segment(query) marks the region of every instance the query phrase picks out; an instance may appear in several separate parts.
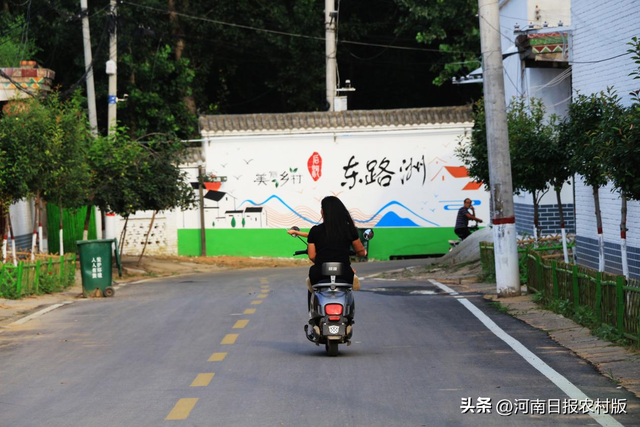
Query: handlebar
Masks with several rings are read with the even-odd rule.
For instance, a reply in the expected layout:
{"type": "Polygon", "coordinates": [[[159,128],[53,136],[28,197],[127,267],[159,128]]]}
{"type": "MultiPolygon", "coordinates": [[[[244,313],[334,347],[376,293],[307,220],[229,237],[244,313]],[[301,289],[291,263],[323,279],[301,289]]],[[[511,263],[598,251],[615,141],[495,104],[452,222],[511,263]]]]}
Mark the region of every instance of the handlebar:
{"type": "Polygon", "coordinates": [[[295,251],[293,256],[303,255],[307,255],[308,254],[308,250],[302,250],[300,251],[295,251]]]}

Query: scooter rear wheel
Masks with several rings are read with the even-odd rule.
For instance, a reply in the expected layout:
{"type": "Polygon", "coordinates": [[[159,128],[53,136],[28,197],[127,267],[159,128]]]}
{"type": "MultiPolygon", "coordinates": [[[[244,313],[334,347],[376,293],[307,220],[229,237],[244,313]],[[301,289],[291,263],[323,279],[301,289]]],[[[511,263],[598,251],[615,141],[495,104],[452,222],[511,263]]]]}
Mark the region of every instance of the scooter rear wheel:
{"type": "Polygon", "coordinates": [[[325,346],[328,356],[335,357],[338,355],[338,341],[336,340],[327,340],[325,346]]]}

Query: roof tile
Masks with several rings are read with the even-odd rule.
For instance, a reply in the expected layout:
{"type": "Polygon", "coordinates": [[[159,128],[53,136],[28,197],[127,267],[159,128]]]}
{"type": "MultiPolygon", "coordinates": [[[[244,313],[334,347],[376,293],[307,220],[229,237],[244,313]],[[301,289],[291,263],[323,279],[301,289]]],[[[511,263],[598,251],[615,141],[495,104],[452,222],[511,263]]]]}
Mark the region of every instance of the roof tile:
{"type": "Polygon", "coordinates": [[[200,116],[201,131],[214,134],[270,132],[299,130],[297,131],[328,129],[345,129],[371,127],[392,127],[439,124],[468,123],[472,121],[472,106],[457,106],[455,107],[438,107],[407,109],[375,110],[352,110],[336,112],[318,112],[232,115],[220,115],[200,116]]]}

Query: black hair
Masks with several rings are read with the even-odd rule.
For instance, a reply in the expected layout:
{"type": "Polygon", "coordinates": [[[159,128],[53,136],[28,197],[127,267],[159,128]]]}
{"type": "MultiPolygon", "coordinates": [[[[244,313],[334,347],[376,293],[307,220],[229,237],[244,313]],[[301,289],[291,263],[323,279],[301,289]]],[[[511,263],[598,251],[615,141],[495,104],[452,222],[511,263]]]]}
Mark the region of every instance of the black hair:
{"type": "Polygon", "coordinates": [[[331,240],[337,241],[345,239],[351,240],[353,236],[357,236],[357,230],[352,219],[350,214],[345,206],[337,197],[331,196],[327,196],[322,200],[321,205],[323,212],[323,220],[325,232],[328,239],[331,240]]]}

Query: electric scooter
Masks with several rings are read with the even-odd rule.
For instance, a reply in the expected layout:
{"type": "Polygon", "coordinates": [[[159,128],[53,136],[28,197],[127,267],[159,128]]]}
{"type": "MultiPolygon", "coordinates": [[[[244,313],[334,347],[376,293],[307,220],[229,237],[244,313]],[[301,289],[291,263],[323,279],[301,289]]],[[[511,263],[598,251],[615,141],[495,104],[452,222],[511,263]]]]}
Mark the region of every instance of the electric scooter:
{"type": "MultiPolygon", "coordinates": [[[[349,264],[336,262],[322,263],[322,275],[327,277],[311,287],[313,290],[310,307],[310,321],[304,328],[307,339],[317,345],[324,344],[328,355],[334,357],[338,355],[338,344],[345,344],[350,345],[353,333],[354,315],[354,308],[353,285],[339,278],[351,268],[349,264]]],[[[373,230],[368,229],[363,232],[364,241],[370,241],[373,237],[373,230]]],[[[308,250],[295,251],[294,256],[304,255],[308,254],[308,250]]],[[[299,227],[292,227],[291,229],[299,231],[299,227]]],[[[295,236],[306,243],[300,236],[295,236]]]]}

